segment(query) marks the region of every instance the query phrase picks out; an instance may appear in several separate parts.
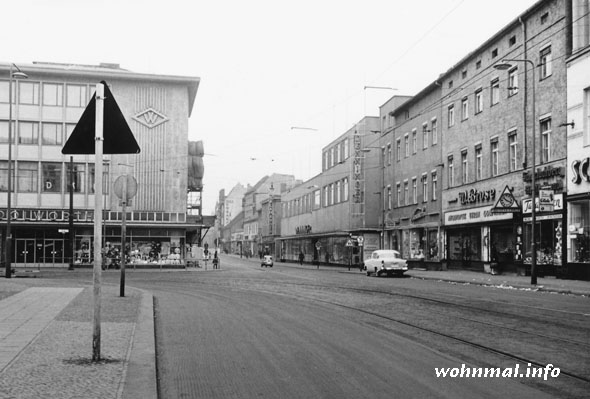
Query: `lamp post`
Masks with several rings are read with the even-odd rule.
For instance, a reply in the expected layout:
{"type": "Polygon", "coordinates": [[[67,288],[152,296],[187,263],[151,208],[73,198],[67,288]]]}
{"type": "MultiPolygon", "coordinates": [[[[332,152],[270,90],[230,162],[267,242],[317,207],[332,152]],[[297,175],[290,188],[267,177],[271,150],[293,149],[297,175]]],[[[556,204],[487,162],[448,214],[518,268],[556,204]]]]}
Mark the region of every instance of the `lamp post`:
{"type": "Polygon", "coordinates": [[[12,91],[13,80],[20,79],[25,79],[29,77],[14,64],[12,62],[10,66],[9,87],[9,109],[8,132],[8,165],[7,188],[7,212],[6,210],[7,218],[6,228],[5,249],[5,278],[11,278],[11,252],[12,247],[11,230],[11,203],[12,181],[12,100],[13,102],[12,91]],[[12,70],[14,66],[17,71],[12,70]]]}
{"type": "Polygon", "coordinates": [[[532,252],[531,261],[531,284],[536,286],[537,282],[536,265],[537,261],[537,257],[535,236],[536,224],[536,180],[535,176],[536,168],[536,151],[535,147],[536,139],[535,127],[536,123],[535,116],[536,103],[535,98],[535,71],[536,65],[531,59],[504,59],[498,64],[494,65],[494,68],[501,70],[509,70],[512,66],[509,62],[521,62],[529,64],[531,67],[533,84],[531,85],[532,103],[532,155],[531,178],[532,191],[531,196],[532,203],[531,210],[531,219],[532,223],[531,230],[531,248],[532,252]]]}

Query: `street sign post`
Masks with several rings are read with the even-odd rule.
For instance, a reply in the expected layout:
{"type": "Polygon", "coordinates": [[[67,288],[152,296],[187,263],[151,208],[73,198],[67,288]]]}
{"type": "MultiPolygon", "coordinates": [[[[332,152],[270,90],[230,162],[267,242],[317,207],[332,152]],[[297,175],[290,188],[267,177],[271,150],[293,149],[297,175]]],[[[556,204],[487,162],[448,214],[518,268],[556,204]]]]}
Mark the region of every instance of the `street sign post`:
{"type": "Polygon", "coordinates": [[[100,221],[103,210],[103,153],[110,154],[130,154],[139,153],[140,149],[122,113],[105,81],[96,84],[96,91],[62,149],[62,154],[95,154],[94,209],[94,230],[93,307],[94,311],[93,324],[92,361],[101,361],[100,349],[101,343],[100,311],[101,307],[100,295],[101,289],[102,251],[102,234],[100,221]]]}

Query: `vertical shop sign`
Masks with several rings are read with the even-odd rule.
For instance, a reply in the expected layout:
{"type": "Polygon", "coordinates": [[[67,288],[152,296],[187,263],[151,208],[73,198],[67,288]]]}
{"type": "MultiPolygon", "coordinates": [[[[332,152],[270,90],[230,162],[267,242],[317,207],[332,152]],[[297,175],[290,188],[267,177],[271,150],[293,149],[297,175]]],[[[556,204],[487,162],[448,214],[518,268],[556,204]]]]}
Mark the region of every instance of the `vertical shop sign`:
{"type": "Polygon", "coordinates": [[[353,139],[354,152],[353,165],[353,202],[358,204],[362,203],[362,175],[361,158],[362,154],[361,147],[361,137],[356,130],[353,139]]]}

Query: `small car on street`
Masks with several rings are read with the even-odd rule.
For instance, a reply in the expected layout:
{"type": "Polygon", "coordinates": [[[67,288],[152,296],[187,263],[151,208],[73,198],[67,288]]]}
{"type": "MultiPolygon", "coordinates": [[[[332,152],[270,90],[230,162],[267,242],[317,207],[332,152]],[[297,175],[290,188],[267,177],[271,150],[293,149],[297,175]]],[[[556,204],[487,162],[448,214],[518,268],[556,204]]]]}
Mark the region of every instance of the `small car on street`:
{"type": "Polygon", "coordinates": [[[408,270],[407,261],[403,259],[398,251],[394,250],[376,250],[372,252],[370,259],[365,259],[363,268],[369,277],[372,274],[376,276],[387,275],[387,276],[394,275],[400,276],[408,270]]]}
{"type": "Polygon", "coordinates": [[[264,255],[261,262],[261,267],[273,267],[273,257],[270,255],[264,255]]]}

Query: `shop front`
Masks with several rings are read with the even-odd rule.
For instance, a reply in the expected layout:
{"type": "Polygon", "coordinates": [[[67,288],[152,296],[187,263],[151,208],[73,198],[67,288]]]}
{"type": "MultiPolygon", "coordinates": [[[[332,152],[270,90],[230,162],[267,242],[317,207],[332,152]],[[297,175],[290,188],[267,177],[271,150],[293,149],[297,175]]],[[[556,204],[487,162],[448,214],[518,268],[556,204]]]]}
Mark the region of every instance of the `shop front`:
{"type": "Polygon", "coordinates": [[[493,205],[454,211],[445,212],[445,223],[446,249],[445,253],[447,268],[464,269],[479,271],[488,271],[493,262],[498,265],[499,270],[508,271],[516,270],[514,258],[516,243],[516,234],[513,213],[496,213],[492,211],[493,205]]]}
{"type": "MultiPolygon", "coordinates": [[[[62,210],[14,209],[12,213],[12,264],[16,267],[67,267],[73,259],[74,267],[92,267],[94,260],[94,211],[76,210],[73,217],[74,235],[74,249],[71,248],[69,233],[69,212],[62,210]]],[[[146,212],[129,212],[127,216],[127,247],[129,256],[128,263],[135,266],[154,264],[182,264],[186,251],[185,244],[186,224],[184,220],[184,214],[176,213],[146,212]]],[[[121,255],[121,228],[122,212],[105,211],[103,222],[103,237],[101,245],[103,249],[104,258],[115,257],[121,255]]],[[[0,220],[6,220],[5,212],[0,210],[0,220]]]]}
{"type": "Polygon", "coordinates": [[[278,257],[281,261],[298,262],[300,254],[303,253],[303,261],[307,263],[328,265],[357,266],[362,262],[362,251],[364,239],[359,239],[360,236],[353,236],[351,240],[351,234],[344,232],[336,232],[334,233],[300,235],[288,237],[282,237],[276,240],[276,247],[279,252],[278,257]]]}
{"type": "Polygon", "coordinates": [[[590,280],[590,193],[585,193],[572,196],[568,196],[568,213],[567,228],[562,231],[563,234],[567,234],[567,276],[573,278],[586,280],[590,280]]]}

